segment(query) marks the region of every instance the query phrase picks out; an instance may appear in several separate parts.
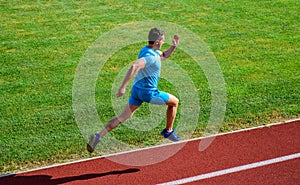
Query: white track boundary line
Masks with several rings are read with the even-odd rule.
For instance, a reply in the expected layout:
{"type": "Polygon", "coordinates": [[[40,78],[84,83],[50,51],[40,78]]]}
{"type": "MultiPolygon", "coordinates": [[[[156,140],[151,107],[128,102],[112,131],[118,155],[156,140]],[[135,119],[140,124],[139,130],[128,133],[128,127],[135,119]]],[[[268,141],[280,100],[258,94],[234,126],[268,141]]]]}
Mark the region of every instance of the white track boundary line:
{"type": "Polygon", "coordinates": [[[199,175],[182,179],[172,181],[164,183],[158,184],[156,185],[175,185],[187,183],[197,181],[211,178],[236,172],[247,170],[251,169],[268,165],[294,159],[299,158],[300,158],[300,153],[296,153],[294,154],[288,155],[263,161],[252,163],[245,165],[235,167],[217,171],[199,175]]]}
{"type": "Polygon", "coordinates": [[[149,147],[138,149],[133,150],[129,151],[120,152],[112,154],[109,154],[101,156],[94,157],[67,162],[45,166],[28,170],[17,172],[9,174],[0,174],[0,178],[3,177],[18,174],[30,172],[40,170],[56,167],[72,164],[77,163],[84,162],[92,160],[100,159],[101,158],[105,158],[118,155],[130,153],[145,150],[162,147],[172,145],[189,142],[192,141],[200,140],[214,137],[232,134],[246,131],[258,129],[268,127],[266,128],[273,126],[290,123],[293,122],[300,121],[300,118],[296,118],[296,119],[289,120],[275,123],[272,123],[260,126],[243,129],[233,131],[229,132],[216,134],[214,135],[196,138],[191,139],[182,141],[165,144],[149,147]]]}

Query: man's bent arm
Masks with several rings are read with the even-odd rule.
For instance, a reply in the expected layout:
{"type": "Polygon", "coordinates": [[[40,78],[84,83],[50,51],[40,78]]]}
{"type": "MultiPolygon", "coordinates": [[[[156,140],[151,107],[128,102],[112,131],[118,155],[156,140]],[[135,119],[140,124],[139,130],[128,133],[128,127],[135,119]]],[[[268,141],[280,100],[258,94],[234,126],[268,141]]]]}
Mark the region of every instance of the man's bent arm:
{"type": "Polygon", "coordinates": [[[127,72],[125,77],[124,78],[123,82],[117,94],[117,97],[121,96],[125,94],[126,87],[129,81],[136,75],[139,70],[145,68],[146,64],[145,60],[143,59],[145,58],[141,58],[134,62],[130,68],[127,72]]]}
{"type": "Polygon", "coordinates": [[[171,56],[174,51],[176,48],[176,46],[171,46],[169,49],[163,52],[161,57],[162,57],[163,60],[166,59],[171,56]]]}
{"type": "Polygon", "coordinates": [[[172,42],[173,45],[167,50],[162,53],[161,56],[161,60],[164,60],[171,56],[174,51],[179,43],[179,37],[178,35],[174,35],[174,38],[172,42]]]}

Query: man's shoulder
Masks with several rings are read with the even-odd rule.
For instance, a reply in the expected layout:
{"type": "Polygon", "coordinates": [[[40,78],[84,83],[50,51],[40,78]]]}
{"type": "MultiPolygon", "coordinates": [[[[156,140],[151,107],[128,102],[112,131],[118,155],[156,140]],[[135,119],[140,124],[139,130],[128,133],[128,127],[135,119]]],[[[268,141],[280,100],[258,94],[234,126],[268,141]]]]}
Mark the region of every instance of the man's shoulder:
{"type": "Polygon", "coordinates": [[[140,50],[139,54],[139,58],[149,56],[155,56],[159,55],[158,51],[154,50],[151,48],[147,46],[145,46],[140,50]]]}

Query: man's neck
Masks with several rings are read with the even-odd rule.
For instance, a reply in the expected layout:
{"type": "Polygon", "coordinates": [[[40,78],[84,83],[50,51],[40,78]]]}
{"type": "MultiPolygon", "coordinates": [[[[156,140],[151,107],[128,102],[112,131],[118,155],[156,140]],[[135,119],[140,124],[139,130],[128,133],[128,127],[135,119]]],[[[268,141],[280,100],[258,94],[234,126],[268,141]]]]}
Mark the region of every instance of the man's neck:
{"type": "Polygon", "coordinates": [[[157,50],[160,49],[156,47],[152,44],[148,44],[148,47],[154,49],[152,50],[157,50]]]}

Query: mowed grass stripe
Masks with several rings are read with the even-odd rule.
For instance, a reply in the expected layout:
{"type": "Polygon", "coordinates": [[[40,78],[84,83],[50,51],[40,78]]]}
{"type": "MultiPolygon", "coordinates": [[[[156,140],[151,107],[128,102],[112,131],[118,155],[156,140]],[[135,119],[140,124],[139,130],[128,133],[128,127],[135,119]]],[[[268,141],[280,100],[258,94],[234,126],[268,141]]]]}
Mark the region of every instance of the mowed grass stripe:
{"type": "MultiPolygon", "coordinates": [[[[0,60],[1,64],[0,73],[0,168],[1,174],[66,161],[90,157],[85,148],[85,141],[77,127],[72,108],[72,86],[76,67],[87,48],[104,33],[125,23],[136,21],[155,20],[173,22],[194,32],[207,43],[216,57],[223,71],[227,90],[227,110],[221,130],[223,132],[299,117],[300,113],[299,49],[300,45],[298,1],[211,1],[207,2],[195,1],[172,1],[156,2],[156,7],[150,2],[121,1],[66,2],[54,1],[45,2],[17,1],[0,1],[0,25],[1,33],[0,60]]],[[[97,109],[103,123],[115,115],[110,102],[111,94],[111,84],[121,69],[136,58],[139,49],[144,43],[124,47],[110,59],[102,70],[97,83],[96,94],[97,109]]],[[[178,49],[171,59],[177,62],[189,75],[198,91],[201,109],[198,125],[193,136],[198,137],[203,135],[210,114],[210,89],[205,76],[193,60],[178,49]]],[[[137,132],[123,126],[111,133],[124,141],[141,147],[155,145],[163,124],[148,132],[137,132]]],[[[159,86],[164,90],[177,95],[176,89],[166,81],[162,80],[159,86]]],[[[147,116],[148,110],[146,104],[135,116],[147,116]]],[[[97,152],[91,156],[102,155],[97,152]]]]}

